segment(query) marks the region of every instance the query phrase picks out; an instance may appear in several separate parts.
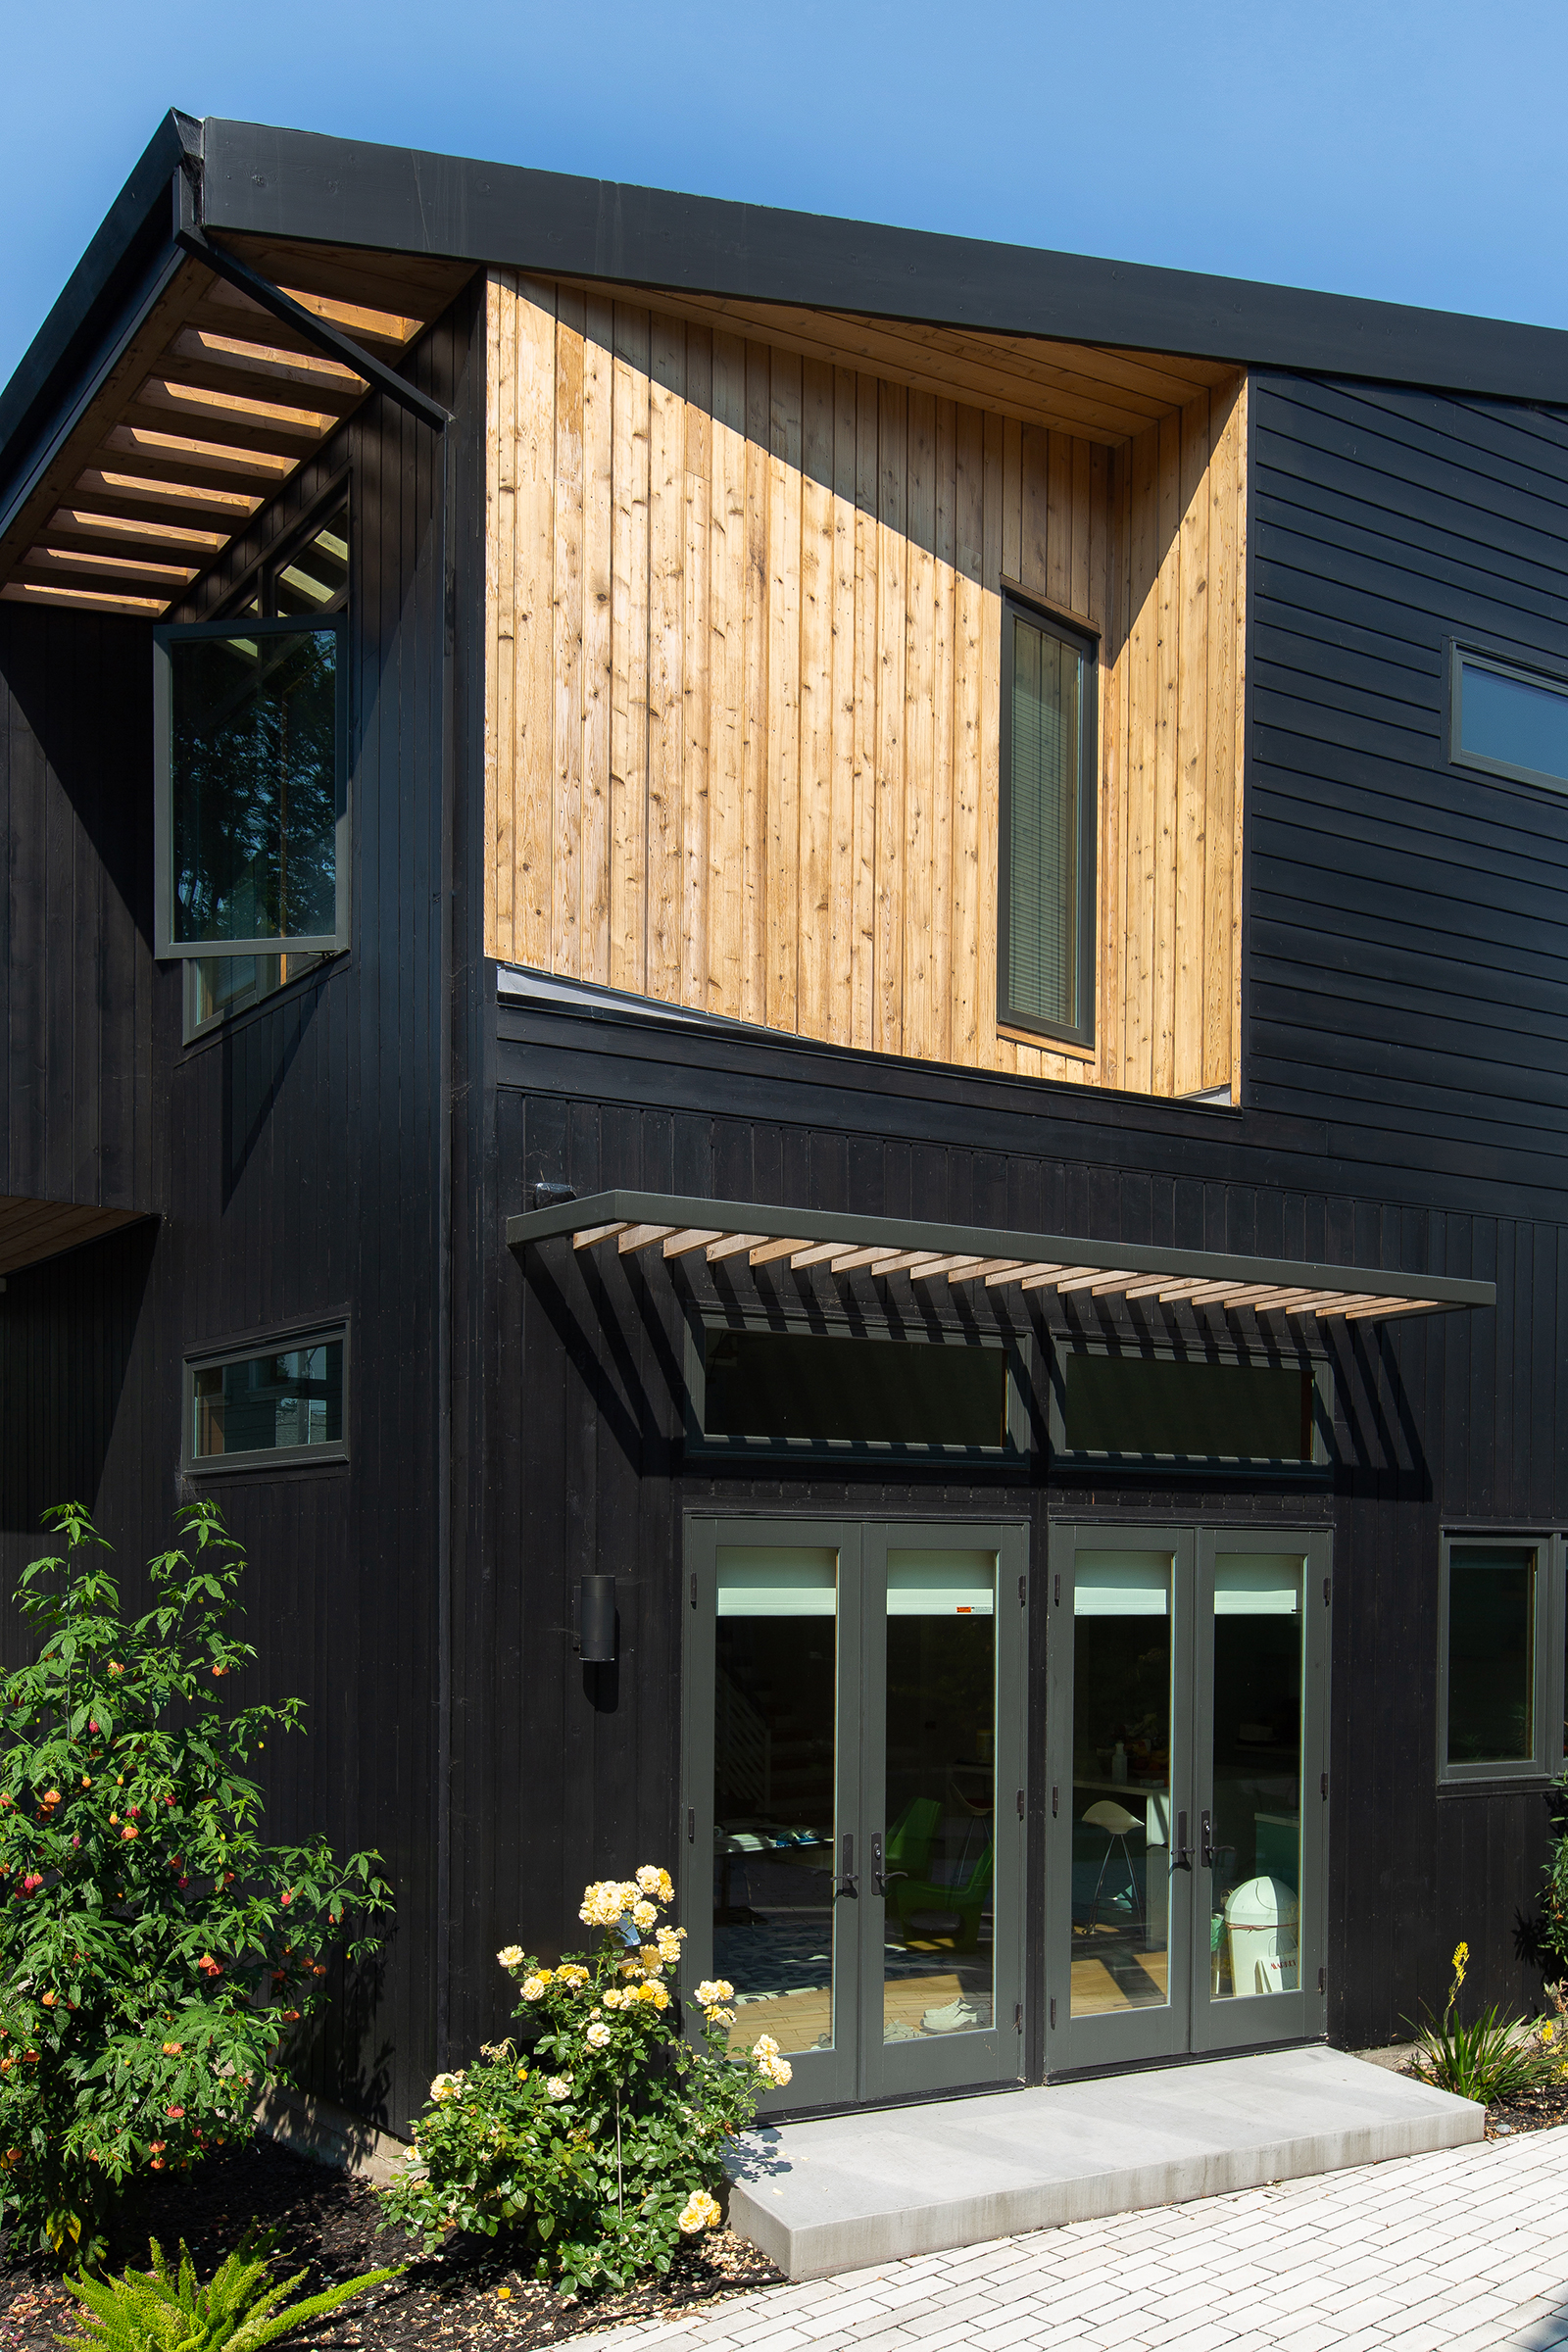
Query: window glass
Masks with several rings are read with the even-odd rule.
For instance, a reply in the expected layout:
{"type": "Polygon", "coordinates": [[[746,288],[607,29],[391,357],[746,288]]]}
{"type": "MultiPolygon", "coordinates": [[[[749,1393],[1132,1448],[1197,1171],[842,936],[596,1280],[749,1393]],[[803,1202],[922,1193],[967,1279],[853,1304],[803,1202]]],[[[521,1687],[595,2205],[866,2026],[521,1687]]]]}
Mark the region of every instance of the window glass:
{"type": "Polygon", "coordinates": [[[1568,784],[1568,685],[1556,688],[1546,681],[1510,673],[1461,657],[1455,757],[1520,769],[1568,784]]]}
{"type": "Polygon", "coordinates": [[[1080,1003],[1080,934],[1083,859],[1081,835],[1083,732],[1087,662],[1079,647],[1012,612],[1007,617],[1011,630],[1010,760],[1006,840],[1007,897],[1006,1015],[1056,1029],[1076,1029],[1088,1011],[1080,1003]]]}
{"type": "Polygon", "coordinates": [[[1535,1546],[1453,1544],[1449,1551],[1448,1574],[1446,1759],[1450,1765],[1533,1765],[1536,1747],[1534,1712],[1538,1561],[1535,1546]]]}
{"type": "Polygon", "coordinates": [[[336,929],[337,706],[338,631],[327,629],[172,638],[170,642],[171,732],[169,767],[172,936],[175,944],[331,937],[336,929]]]}
{"type": "Polygon", "coordinates": [[[708,1329],[705,1334],[706,1396],[703,1425],[707,1438],[818,1444],[867,1444],[995,1449],[1006,1443],[1006,1356],[997,1348],[779,1332],[708,1329]]]}
{"type": "Polygon", "coordinates": [[[321,1446],[341,1446],[343,1441],[344,1341],[337,1337],[229,1362],[193,1368],[191,1375],[191,1458],[199,1461],[249,1453],[269,1453],[321,1446]]]}
{"type": "Polygon", "coordinates": [[[347,595],[349,551],[346,504],[301,546],[271,571],[272,594],[270,609],[280,616],[324,612],[340,608],[347,595]]]}
{"type": "Polygon", "coordinates": [[[1160,1358],[1072,1350],[1064,1356],[1063,1446],[1066,1452],[1307,1463],[1313,1461],[1313,1377],[1309,1368],[1160,1358]]]}

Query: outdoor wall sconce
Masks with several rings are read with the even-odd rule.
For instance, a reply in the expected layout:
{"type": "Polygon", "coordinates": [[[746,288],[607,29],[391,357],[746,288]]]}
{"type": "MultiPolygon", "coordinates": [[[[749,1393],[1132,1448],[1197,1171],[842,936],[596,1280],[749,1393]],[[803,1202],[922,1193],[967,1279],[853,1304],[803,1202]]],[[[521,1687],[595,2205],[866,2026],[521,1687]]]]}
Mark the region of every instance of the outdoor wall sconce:
{"type": "Polygon", "coordinates": [[[580,1579],[577,1586],[577,1647],[580,1658],[586,1664],[612,1664],[616,1655],[615,1578],[612,1575],[597,1575],[580,1579]]]}

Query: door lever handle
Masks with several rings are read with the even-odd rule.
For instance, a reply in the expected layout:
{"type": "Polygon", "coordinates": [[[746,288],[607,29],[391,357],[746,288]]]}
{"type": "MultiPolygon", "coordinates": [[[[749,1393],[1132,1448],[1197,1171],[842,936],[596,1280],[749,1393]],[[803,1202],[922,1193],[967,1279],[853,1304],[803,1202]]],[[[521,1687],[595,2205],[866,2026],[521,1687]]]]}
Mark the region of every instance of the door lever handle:
{"type": "Polygon", "coordinates": [[[1201,1867],[1212,1869],[1215,1862],[1215,1849],[1213,1839],[1213,1819],[1211,1811],[1203,1810],[1200,1817],[1200,1863],[1201,1867]]]}
{"type": "Polygon", "coordinates": [[[834,1886],[834,1893],[858,1897],[858,1880],[854,1868],[854,1837],[846,1832],[841,1840],[841,1873],[834,1886]]]}
{"type": "Polygon", "coordinates": [[[875,1878],[878,1895],[885,1899],[888,1886],[894,1880],[909,1878],[910,1872],[904,1870],[887,1871],[884,1866],[884,1845],[882,1833],[876,1832],[871,1836],[872,1874],[875,1878]]]}
{"type": "Polygon", "coordinates": [[[1172,1869],[1190,1870],[1193,1866],[1193,1856],[1188,1844],[1188,1815],[1186,1811],[1179,1811],[1177,1817],[1177,1832],[1176,1844],[1172,1854],[1172,1869]]]}

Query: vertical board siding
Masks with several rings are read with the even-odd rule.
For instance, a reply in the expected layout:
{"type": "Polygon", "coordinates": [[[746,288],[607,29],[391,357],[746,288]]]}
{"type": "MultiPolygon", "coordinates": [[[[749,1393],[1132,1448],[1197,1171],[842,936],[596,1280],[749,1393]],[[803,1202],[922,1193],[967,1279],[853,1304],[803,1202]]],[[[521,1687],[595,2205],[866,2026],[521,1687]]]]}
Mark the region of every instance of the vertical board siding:
{"type": "Polygon", "coordinates": [[[1240,708],[1245,670],[1245,387],[1205,391],[1116,451],[630,304],[498,272],[488,282],[485,946],[497,957],[862,1050],[1167,1095],[1234,1085],[1239,1038],[1240,708]],[[1003,583],[1087,620],[1101,633],[1096,1046],[1059,1051],[996,1018],[1003,583]]]}

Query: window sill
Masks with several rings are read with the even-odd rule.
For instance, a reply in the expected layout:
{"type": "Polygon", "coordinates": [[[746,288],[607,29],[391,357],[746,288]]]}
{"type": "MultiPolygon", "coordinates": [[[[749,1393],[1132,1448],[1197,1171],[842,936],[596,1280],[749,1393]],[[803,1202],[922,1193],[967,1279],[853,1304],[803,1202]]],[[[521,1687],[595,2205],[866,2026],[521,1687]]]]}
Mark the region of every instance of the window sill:
{"type": "Polygon", "coordinates": [[[1436,1785],[1439,1798],[1473,1796],[1503,1796],[1537,1794],[1551,1788],[1560,1777],[1556,1769],[1464,1779],[1440,1778],[1436,1785]]]}
{"type": "Polygon", "coordinates": [[[293,1447],[198,1458],[181,1463],[181,1474],[188,1478],[243,1475],[247,1473],[272,1475],[281,1470],[299,1471],[346,1467],[350,1459],[347,1447],[322,1446],[293,1447]]]}
{"type": "Polygon", "coordinates": [[[998,1036],[1013,1044],[1027,1046],[1044,1053],[1081,1061],[1093,1065],[1098,1057],[1096,1047],[1054,1037],[1044,1032],[1000,1021],[996,1024],[998,1036]]]}

